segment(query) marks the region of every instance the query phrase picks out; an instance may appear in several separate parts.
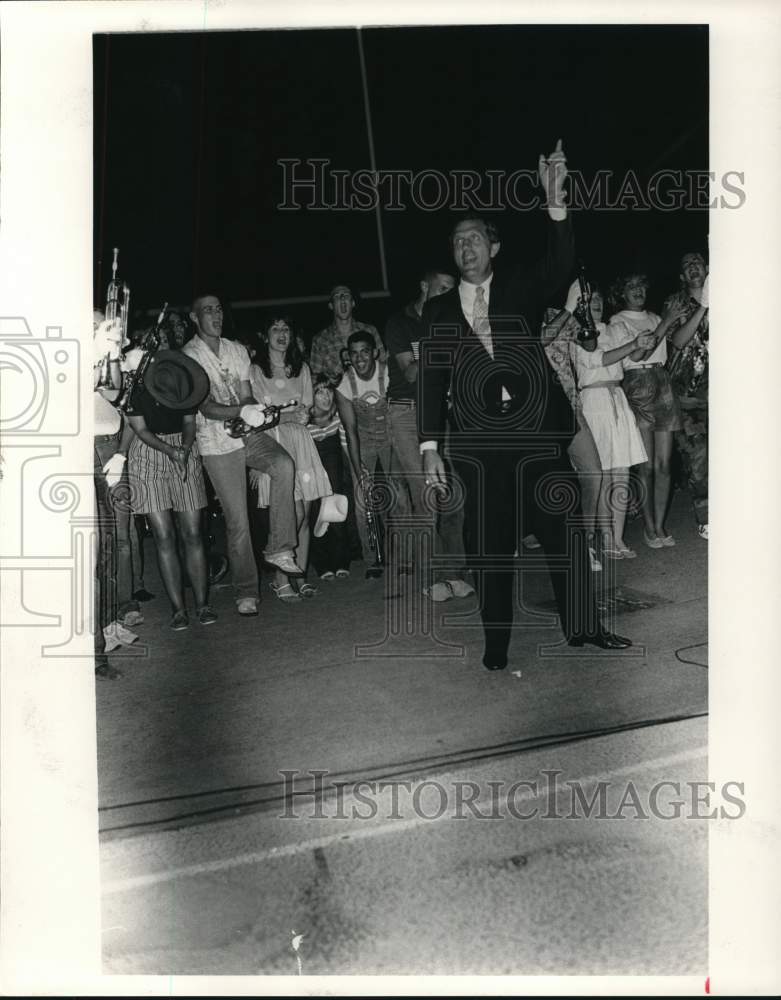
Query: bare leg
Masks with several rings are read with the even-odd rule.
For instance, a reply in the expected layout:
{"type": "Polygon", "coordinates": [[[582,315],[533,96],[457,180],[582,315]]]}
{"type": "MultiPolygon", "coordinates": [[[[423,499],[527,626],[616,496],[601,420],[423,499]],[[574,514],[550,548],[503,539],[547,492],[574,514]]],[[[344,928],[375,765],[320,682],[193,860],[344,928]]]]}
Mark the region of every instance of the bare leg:
{"type": "Polygon", "coordinates": [[[184,551],[185,565],[193,591],[196,609],[200,609],[207,604],[208,590],[208,576],[206,556],[201,529],[201,509],[176,513],[176,520],[184,551]]]}
{"type": "Polygon", "coordinates": [[[663,537],[666,533],[664,529],[664,523],[670,496],[671,478],[670,466],[673,438],[673,433],[669,431],[655,432],[654,481],[654,493],[653,497],[654,509],[655,531],[658,536],[663,537]]]}
{"type": "Polygon", "coordinates": [[[638,424],[648,458],[647,462],[642,463],[636,467],[641,487],[641,498],[642,512],[647,536],[653,539],[657,534],[655,519],[653,479],[655,464],[655,434],[651,427],[638,424]]]}
{"type": "Polygon", "coordinates": [[[177,551],[176,534],[172,512],[168,510],[151,513],[147,515],[157,549],[160,572],[163,582],[174,612],[185,610],[182,581],[182,575],[177,551]]]}
{"type": "Polygon", "coordinates": [[[629,496],[629,468],[617,468],[610,470],[610,484],[609,488],[612,531],[615,546],[619,549],[627,549],[623,538],[625,526],[627,507],[629,496]]]}

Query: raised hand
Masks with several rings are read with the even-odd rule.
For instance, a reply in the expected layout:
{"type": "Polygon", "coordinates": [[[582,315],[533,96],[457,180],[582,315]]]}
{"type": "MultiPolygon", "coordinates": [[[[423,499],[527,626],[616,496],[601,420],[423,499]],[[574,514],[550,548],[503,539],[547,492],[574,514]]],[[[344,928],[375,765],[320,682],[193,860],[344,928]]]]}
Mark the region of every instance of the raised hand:
{"type": "Polygon", "coordinates": [[[569,312],[574,315],[580,301],[580,284],[577,278],[571,285],[568,291],[564,308],[569,312]]]}
{"type": "Polygon", "coordinates": [[[566,201],[563,188],[567,174],[566,157],[562,147],[562,140],[559,139],[553,152],[546,157],[540,153],[538,165],[540,181],[545,192],[547,207],[566,208],[566,201]]]}

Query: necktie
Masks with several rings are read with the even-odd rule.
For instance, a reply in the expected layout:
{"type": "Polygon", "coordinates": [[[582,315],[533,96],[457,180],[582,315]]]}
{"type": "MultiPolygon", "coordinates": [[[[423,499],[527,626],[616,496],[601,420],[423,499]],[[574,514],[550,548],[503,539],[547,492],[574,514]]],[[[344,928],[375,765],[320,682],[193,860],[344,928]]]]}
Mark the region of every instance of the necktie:
{"type": "Polygon", "coordinates": [[[484,290],[482,286],[478,286],[476,290],[474,302],[472,325],[474,332],[489,355],[493,359],[494,355],[492,338],[488,316],[488,306],[484,294],[484,290]]]}
{"type": "MultiPolygon", "coordinates": [[[[472,322],[472,329],[493,361],[494,357],[493,343],[488,314],[488,306],[485,299],[483,286],[478,286],[475,295],[472,322]]],[[[511,397],[505,386],[501,386],[501,400],[503,404],[510,401],[511,397]]]]}

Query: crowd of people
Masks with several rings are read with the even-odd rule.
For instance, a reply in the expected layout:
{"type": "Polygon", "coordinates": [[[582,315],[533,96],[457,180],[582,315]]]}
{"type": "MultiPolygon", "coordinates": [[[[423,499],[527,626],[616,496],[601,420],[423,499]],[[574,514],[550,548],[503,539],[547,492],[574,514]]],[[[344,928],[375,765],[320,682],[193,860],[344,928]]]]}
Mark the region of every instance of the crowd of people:
{"type": "MultiPolygon", "coordinates": [[[[148,331],[140,329],[124,344],[121,324],[95,312],[95,478],[100,534],[97,580],[96,674],[110,679],[121,674],[107,659],[113,647],[133,642],[149,594],[143,582],[144,543],[151,535],[171,613],[171,630],[210,625],[218,619],[209,602],[209,587],[226,569],[215,560],[210,527],[216,515],[224,520],[227,560],[238,616],[258,615],[260,569],[272,572],[271,592],[282,601],[295,604],[317,597],[319,589],[349,576],[359,559],[367,582],[387,574],[408,578],[434,602],[465,598],[479,590],[486,635],[486,668],[505,667],[509,632],[506,564],[472,574],[482,555],[516,555],[521,546],[545,549],[567,640],[615,649],[630,644],[593,623],[567,621],[573,609],[551,555],[560,549],[560,519],[548,515],[538,489],[532,501],[522,489],[515,508],[493,508],[493,476],[508,473],[501,462],[484,461],[481,483],[469,478],[478,464],[466,446],[476,385],[490,420],[474,417],[486,442],[519,426],[529,373],[502,355],[510,342],[496,317],[501,285],[493,281],[493,261],[500,243],[491,223],[473,216],[458,222],[450,236],[455,273],[447,266],[422,271],[414,297],[379,331],[355,318],[356,298],[345,284],[332,289],[328,302],[332,322],[307,343],[289,315],[272,312],[246,344],[223,336],[223,304],[208,290],[194,299],[187,315],[169,312],[151,350],[148,331]],[[443,375],[431,350],[448,345],[431,334],[454,310],[472,339],[475,365],[452,359],[443,375]],[[467,499],[483,489],[488,510],[482,529],[467,499]]],[[[635,558],[624,536],[627,516],[643,516],[643,543],[654,550],[676,544],[666,525],[674,451],[691,494],[698,533],[707,539],[708,267],[702,254],[693,251],[680,261],[680,287],[665,301],[661,317],[646,309],[649,281],[643,274],[623,275],[604,291],[572,282],[562,308],[548,308],[533,340],[570,408],[564,476],[576,473],[585,530],[588,576],[601,571],[604,561],[635,558]]],[[[551,239],[559,241],[560,269],[570,264],[565,218],[551,210],[551,239]]],[[[540,429],[565,426],[548,401],[540,429]]],[[[575,571],[575,587],[589,589],[575,571]]]]}

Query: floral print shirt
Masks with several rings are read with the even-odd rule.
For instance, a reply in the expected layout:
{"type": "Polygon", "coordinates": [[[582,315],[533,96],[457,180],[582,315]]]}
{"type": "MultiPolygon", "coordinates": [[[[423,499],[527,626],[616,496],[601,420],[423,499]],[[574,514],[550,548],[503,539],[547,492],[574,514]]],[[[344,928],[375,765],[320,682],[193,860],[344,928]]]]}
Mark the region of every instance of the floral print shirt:
{"type": "MultiPolygon", "coordinates": [[[[707,403],[708,393],[708,359],[709,355],[708,314],[706,313],[693,336],[683,348],[677,349],[670,343],[670,354],[667,365],[675,392],[682,399],[695,399],[707,403]]],[[[700,307],[700,303],[685,291],[680,291],[669,297],[664,305],[665,313],[673,304],[680,304],[686,310],[671,326],[668,333],[668,339],[686,323],[696,310],[700,307]]]]}

